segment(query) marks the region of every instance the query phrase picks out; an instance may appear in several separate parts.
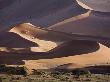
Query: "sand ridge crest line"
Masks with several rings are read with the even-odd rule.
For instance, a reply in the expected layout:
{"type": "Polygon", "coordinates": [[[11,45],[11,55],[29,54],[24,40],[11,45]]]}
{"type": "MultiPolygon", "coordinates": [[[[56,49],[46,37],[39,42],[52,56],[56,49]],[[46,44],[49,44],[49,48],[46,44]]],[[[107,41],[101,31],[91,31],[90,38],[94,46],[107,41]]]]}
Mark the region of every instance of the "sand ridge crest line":
{"type": "MultiPolygon", "coordinates": [[[[29,23],[25,23],[24,27],[22,29],[24,29],[24,31],[27,31],[24,34],[20,33],[19,28],[17,29],[16,27],[12,28],[9,32],[13,32],[16,33],[25,39],[29,40],[28,40],[38,44],[39,45],[39,47],[31,47],[31,49],[32,51],[36,51],[37,52],[39,51],[39,52],[46,52],[53,49],[59,45],[65,42],[52,42],[52,41],[41,40],[36,37],[34,37],[33,35],[31,35],[29,29],[36,29],[36,28],[34,28],[35,26],[29,23]],[[29,27],[27,27],[25,25],[29,25],[29,27]],[[25,30],[25,29],[27,29],[25,30]]],[[[33,31],[34,31],[34,30],[33,31]]]]}

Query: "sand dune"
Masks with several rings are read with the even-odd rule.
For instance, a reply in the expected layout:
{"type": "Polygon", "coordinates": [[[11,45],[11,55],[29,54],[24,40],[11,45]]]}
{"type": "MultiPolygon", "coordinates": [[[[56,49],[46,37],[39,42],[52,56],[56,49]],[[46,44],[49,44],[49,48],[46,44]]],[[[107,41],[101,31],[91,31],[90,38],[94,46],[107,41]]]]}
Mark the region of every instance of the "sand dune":
{"type": "Polygon", "coordinates": [[[0,35],[0,51],[9,52],[30,52],[30,50],[31,52],[30,47],[37,47],[38,45],[32,42],[25,39],[24,39],[18,35],[14,33],[9,32],[5,32],[1,34],[0,35]]]}
{"type": "Polygon", "coordinates": [[[54,32],[43,30],[38,28],[34,28],[36,27],[34,26],[29,23],[23,23],[25,24],[21,24],[11,29],[9,32],[17,33],[19,35],[24,38],[37,44],[38,44],[38,47],[34,48],[36,47],[32,47],[31,49],[36,52],[46,52],[58,46],[63,43],[68,42],[66,41],[71,41],[71,39],[69,39],[66,35],[54,32]],[[39,50],[34,50],[34,49],[38,49],[39,50]]]}
{"type": "Polygon", "coordinates": [[[6,8],[7,7],[11,5],[11,3],[12,5],[15,0],[9,0],[11,1],[7,0],[0,0],[0,9],[6,8]]]}
{"type": "Polygon", "coordinates": [[[69,64],[65,64],[55,67],[57,68],[50,69],[53,70],[64,71],[68,70],[66,71],[70,71],[77,68],[83,68],[84,66],[79,64],[73,63],[67,63],[69,64]]]}
{"type": "Polygon", "coordinates": [[[0,64],[17,65],[23,65],[29,68],[30,69],[48,69],[59,68],[59,67],[67,69],[71,68],[72,69],[90,65],[99,64],[103,64],[110,63],[110,57],[109,59],[110,53],[109,45],[110,35],[110,31],[109,33],[110,27],[110,22],[109,24],[110,18],[108,13],[104,14],[103,13],[99,14],[95,12],[91,11],[88,11],[82,8],[74,1],[72,5],[73,0],[50,0],[46,1],[38,0],[34,0],[32,1],[28,0],[18,1],[20,0],[13,2],[13,4],[9,4],[8,7],[5,7],[1,8],[0,13],[0,28],[1,26],[0,33],[0,64]],[[23,23],[25,22],[30,22],[28,23],[23,23]],[[64,4],[61,3],[64,2],[64,4]],[[30,6],[33,5],[32,7],[30,6]],[[41,28],[44,27],[46,28],[41,28]]]}
{"type": "Polygon", "coordinates": [[[109,33],[110,27],[109,29],[110,25],[110,22],[109,24],[110,19],[110,15],[106,16],[108,15],[99,14],[98,16],[98,12],[96,15],[95,12],[91,13],[90,12],[89,10],[87,13],[74,17],[71,18],[63,21],[54,25],[50,26],[49,28],[53,30],[61,32],[70,33],[82,35],[88,35],[93,36],[106,37],[110,38],[110,31],[109,33]]]}
{"type": "MultiPolygon", "coordinates": [[[[110,50],[106,47],[102,45],[100,45],[100,49],[95,52],[89,53],[88,54],[74,55],[73,56],[71,55],[72,56],[69,55],[65,57],[62,57],[58,58],[60,57],[49,59],[44,59],[46,58],[37,60],[32,60],[26,61],[25,59],[25,64],[28,68],[32,69],[33,68],[29,66],[33,66],[34,65],[36,69],[39,69],[39,67],[42,69],[46,69],[53,68],[58,66],[67,64],[72,63],[79,64],[80,66],[80,64],[84,66],[99,64],[105,64],[110,62],[110,57],[109,59],[110,53],[109,55],[110,50]],[[35,64],[36,62],[36,66],[35,64]]],[[[52,55],[51,53],[50,55],[52,55]]],[[[74,66],[73,67],[74,69],[74,66]]]]}
{"type": "MultiPolygon", "coordinates": [[[[14,0],[14,3],[13,3],[10,5],[1,9],[0,12],[0,25],[1,29],[0,30],[4,30],[6,31],[10,29],[9,27],[17,25],[21,23],[29,22],[35,25],[38,25],[42,27],[46,27],[45,28],[49,26],[59,22],[60,21],[62,21],[68,18],[72,18],[70,17],[75,16],[81,13],[84,13],[85,11],[85,9],[81,8],[77,3],[76,5],[76,1],[72,0],[59,0],[61,1],[57,0],[45,0],[47,1],[41,0],[31,0],[33,1],[27,0],[16,0],[16,1],[14,0]]],[[[3,1],[5,2],[7,0],[3,1]]]]}
{"type": "Polygon", "coordinates": [[[49,31],[37,28],[29,23],[24,23],[12,28],[10,31],[1,35],[1,40],[6,40],[1,42],[2,45],[1,49],[5,49],[3,50],[8,52],[0,52],[0,62],[1,64],[16,65],[23,65],[27,67],[31,70],[32,69],[51,69],[56,68],[62,66],[68,68],[63,68],[65,69],[69,69],[76,68],[80,67],[97,64],[102,64],[102,63],[106,64],[106,63],[110,62],[109,53],[110,53],[110,49],[99,43],[95,41],[83,40],[76,40],[70,39],[67,34],[59,33],[49,30],[51,31],[49,31]],[[14,53],[12,53],[13,46],[14,47],[15,47],[18,46],[18,48],[24,47],[24,50],[27,50],[23,52],[23,48],[19,54],[15,49],[14,53]],[[30,43],[35,44],[34,48],[33,45],[28,45],[30,44],[26,41],[30,41],[30,43]],[[11,45],[13,41],[18,41],[13,45],[11,45]],[[47,53],[42,53],[45,51],[50,51],[47,53]],[[8,51],[7,48],[3,48],[3,46],[6,47],[8,46],[8,51]],[[74,63],[76,65],[71,64],[69,63],[74,63]],[[66,65],[67,65],[69,64],[69,67],[65,66],[66,65]],[[8,37],[4,37],[5,34],[8,37]],[[55,45],[52,43],[58,43],[55,45]],[[7,39],[7,38],[9,38],[8,42],[7,39]],[[21,37],[21,41],[18,40],[20,40],[21,37]],[[58,44],[59,43],[61,43],[62,44],[58,44]],[[4,59],[5,57],[5,61],[4,59]],[[42,47],[39,47],[40,46],[42,47]],[[12,50],[9,50],[10,49],[12,50]],[[38,53],[39,52],[41,53],[38,53]]]}
{"type": "MultiPolygon", "coordinates": [[[[63,43],[67,44],[67,42],[71,42],[73,40],[82,40],[82,42],[84,42],[83,40],[90,40],[90,42],[94,41],[98,41],[97,37],[93,38],[95,37],[88,36],[84,36],[80,35],[79,36],[75,35],[74,36],[63,33],[50,30],[39,28],[41,27],[37,27],[29,23],[23,23],[25,24],[21,24],[11,29],[9,32],[13,32],[18,34],[19,35],[23,38],[35,43],[38,44],[38,47],[31,47],[32,50],[36,52],[44,52],[57,49],[58,46],[61,46],[61,44],[64,45],[63,43]]],[[[107,43],[106,39],[104,43],[104,41],[105,40],[100,40],[103,42],[103,44],[107,43]]],[[[89,43],[88,41],[87,43],[89,43]]]]}
{"type": "MultiPolygon", "coordinates": [[[[89,53],[85,53],[78,55],[80,54],[73,54],[71,53],[70,55],[70,53],[66,55],[64,55],[60,53],[61,54],[43,53],[23,53],[25,54],[21,53],[23,54],[11,53],[4,53],[0,54],[0,63],[5,64],[3,63],[10,65],[24,65],[26,66],[30,69],[49,69],[54,68],[61,65],[65,65],[70,63],[74,63],[79,65],[84,66],[99,64],[105,64],[110,62],[110,60],[109,56],[110,50],[106,47],[100,44],[100,49],[99,49],[96,51],[89,53]],[[5,61],[4,59],[5,56],[5,61]]],[[[71,46],[69,45],[70,46],[66,46],[66,48],[71,46]]],[[[70,66],[72,67],[71,64],[70,66]]],[[[77,43],[76,45],[78,45],[77,43]]],[[[69,50],[68,51],[69,53],[69,50]]],[[[73,67],[74,69],[74,66],[73,67]]]]}
{"type": "Polygon", "coordinates": [[[90,1],[86,0],[77,0],[79,4],[83,7],[87,9],[98,11],[105,12],[110,12],[110,7],[109,9],[110,3],[110,1],[108,0],[99,0],[101,1],[97,0],[88,0],[90,1]]]}

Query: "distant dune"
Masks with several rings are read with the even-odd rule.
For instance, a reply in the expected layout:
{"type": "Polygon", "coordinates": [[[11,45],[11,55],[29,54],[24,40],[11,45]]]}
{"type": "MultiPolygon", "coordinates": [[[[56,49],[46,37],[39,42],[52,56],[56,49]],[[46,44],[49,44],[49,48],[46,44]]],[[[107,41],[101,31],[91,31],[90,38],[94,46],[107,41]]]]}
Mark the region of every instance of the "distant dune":
{"type": "MultiPolygon", "coordinates": [[[[70,17],[75,16],[77,15],[85,12],[85,9],[81,8],[78,4],[77,5],[75,0],[59,0],[61,1],[57,0],[45,0],[47,1],[41,0],[16,0],[16,1],[14,0],[14,3],[8,6],[8,5],[2,9],[0,11],[0,25],[1,29],[0,30],[7,30],[11,29],[11,27],[15,26],[21,23],[29,22],[37,26],[44,27],[46,28],[47,27],[64,20],[68,18],[72,18],[70,17]]],[[[7,0],[1,0],[4,2],[7,0]]],[[[0,6],[1,8],[1,4],[0,6]]]]}
{"type": "Polygon", "coordinates": [[[88,11],[87,13],[76,16],[65,20],[49,27],[48,29],[50,29],[56,31],[63,32],[71,34],[87,35],[94,36],[102,37],[106,37],[110,38],[110,31],[109,33],[110,27],[109,29],[110,25],[110,22],[109,24],[110,18],[110,14],[106,15],[105,13],[105,16],[102,12],[102,14],[100,14],[93,12],[91,14],[91,11],[88,11]]]}

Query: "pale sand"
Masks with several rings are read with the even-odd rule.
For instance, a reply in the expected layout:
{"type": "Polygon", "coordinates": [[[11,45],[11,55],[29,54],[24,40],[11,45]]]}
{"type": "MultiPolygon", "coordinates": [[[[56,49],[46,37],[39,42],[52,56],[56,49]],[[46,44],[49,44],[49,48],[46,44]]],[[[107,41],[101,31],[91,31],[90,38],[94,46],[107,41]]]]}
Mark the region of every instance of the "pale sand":
{"type": "MultiPolygon", "coordinates": [[[[50,40],[49,42],[48,36],[47,36],[46,40],[44,37],[44,39],[40,39],[39,40],[40,36],[42,37],[44,34],[44,36],[49,33],[47,32],[49,31],[46,31],[38,29],[36,29],[40,27],[35,28],[35,26],[29,23],[25,23],[23,24],[22,24],[17,27],[17,26],[11,29],[9,32],[11,32],[15,33],[28,40],[37,44],[38,44],[38,47],[32,47],[30,48],[32,52],[46,52],[51,50],[58,46],[66,41],[65,39],[63,42],[63,40],[56,42],[58,41],[52,41],[50,40]],[[37,37],[38,35],[39,37],[37,37]]],[[[52,34],[51,34],[49,38],[50,38],[52,34]]],[[[55,39],[57,36],[56,34],[56,36],[55,39]]],[[[54,39],[54,36],[53,37],[54,39]]]]}
{"type": "Polygon", "coordinates": [[[82,6],[83,8],[97,11],[106,12],[110,12],[110,7],[109,9],[110,3],[110,1],[108,0],[75,0],[79,3],[78,4],[82,6]]]}
{"type": "MultiPolygon", "coordinates": [[[[79,42],[73,40],[72,44],[68,43],[73,39],[71,37],[71,39],[67,36],[64,34],[49,31],[41,30],[29,23],[23,23],[25,24],[21,24],[14,27],[5,27],[7,28],[1,27],[1,31],[6,31],[10,29],[12,29],[10,31],[6,33],[2,32],[0,34],[0,41],[1,45],[0,50],[4,52],[0,54],[0,63],[11,65],[19,65],[17,64],[23,65],[27,67],[31,70],[32,69],[49,69],[61,66],[63,65],[62,69],[63,68],[67,69],[70,68],[74,68],[97,64],[105,64],[110,63],[110,49],[99,43],[95,42],[88,41],[82,42],[84,41],[77,41],[79,42]],[[46,54],[42,53],[32,53],[35,52],[46,52],[50,50],[51,50],[52,48],[54,53],[50,53],[52,52],[46,54]],[[97,48],[96,44],[101,46],[97,48]],[[79,53],[75,53],[74,51],[79,51],[79,53]],[[22,60],[23,61],[25,62],[21,64],[22,60]],[[65,42],[67,44],[61,44],[65,42]],[[92,47],[92,44],[96,45],[94,46],[92,47]],[[95,49],[92,50],[93,47],[96,49],[94,50],[95,49]],[[69,52],[73,52],[74,53],[69,53],[69,52]],[[70,66],[68,68],[67,64],[68,65],[70,66]],[[71,49],[70,51],[67,49],[71,49]],[[3,53],[5,52],[9,52],[7,53],[3,53]],[[84,51],[84,52],[81,51],[85,50],[84,51]],[[11,52],[16,52],[14,53],[11,52]]],[[[41,17],[36,9],[35,17],[34,18],[33,13],[27,11],[25,12],[25,1],[28,3],[32,4],[34,3],[27,2],[27,0],[24,1],[24,2],[21,6],[21,8],[19,8],[19,4],[17,3],[5,9],[2,10],[5,11],[0,13],[3,14],[2,20],[3,20],[7,21],[3,23],[8,25],[13,24],[17,25],[19,21],[21,22],[25,20],[26,14],[33,17],[31,21],[31,23],[34,19],[34,23],[37,24],[45,26],[53,25],[49,27],[50,31],[51,29],[62,32],[79,34],[84,35],[90,35],[97,36],[110,37],[109,35],[110,35],[109,29],[110,25],[109,20],[110,22],[110,18],[109,16],[105,17],[102,17],[94,16],[90,11],[84,14],[82,13],[77,16],[78,13],[81,13],[80,11],[82,11],[81,8],[69,5],[68,8],[66,5],[66,11],[64,7],[63,7],[57,10],[57,12],[55,13],[52,6],[52,12],[47,12],[48,8],[50,8],[50,6],[46,7],[47,6],[43,6],[42,9],[47,8],[47,10],[43,10],[45,14],[42,13],[41,17]],[[17,17],[20,21],[13,19],[17,17]],[[10,10],[13,8],[14,8],[11,13],[10,10]],[[74,7],[73,12],[71,12],[73,7],[74,7]],[[13,7],[16,5],[17,9],[13,7]],[[18,10],[22,10],[19,13],[18,10]],[[8,24],[7,23],[10,21],[10,24],[8,24]],[[69,10],[70,14],[66,12],[68,12],[69,10]],[[40,23],[39,20],[39,19],[36,18],[40,18],[40,23]],[[63,8],[63,11],[60,10],[63,8]],[[14,15],[12,15],[12,12],[13,12],[14,15]],[[50,17],[53,15],[53,18],[50,17]],[[106,25],[106,27],[104,26],[102,25],[106,25]],[[49,20],[52,19],[51,21],[49,20]],[[48,25],[45,24],[50,24],[48,25]],[[87,26],[89,25],[90,27],[87,26]]],[[[53,2],[55,0],[48,0],[53,2]]],[[[37,6],[35,2],[34,5],[36,5],[37,6]]],[[[33,10],[30,8],[29,6],[30,10],[33,10]]]]}
{"type": "Polygon", "coordinates": [[[56,67],[64,64],[73,63],[85,66],[93,65],[98,64],[105,64],[110,63],[110,56],[109,52],[110,54],[110,49],[109,49],[106,47],[100,44],[100,49],[98,51],[91,53],[79,55],[64,57],[59,58],[45,59],[34,60],[30,60],[26,61],[25,59],[25,64],[28,68],[33,69],[31,68],[40,69],[47,69],[56,67]]]}
{"type": "MultiPolygon", "coordinates": [[[[69,38],[63,35],[61,35],[51,32],[53,33],[48,34],[48,32],[44,30],[41,30],[33,27],[36,27],[28,23],[23,23],[25,24],[22,24],[13,28],[9,31],[9,33],[13,33],[13,32],[17,34],[19,36],[24,38],[21,39],[25,40],[30,41],[36,44],[37,45],[38,43],[38,47],[30,47],[31,52],[29,55],[27,51],[29,51],[29,49],[24,48],[22,51],[21,53],[23,53],[23,50],[27,49],[26,50],[24,54],[23,55],[17,54],[9,54],[8,56],[8,53],[5,55],[1,55],[0,54],[1,58],[5,56],[6,58],[6,60],[1,59],[0,61],[2,62],[4,61],[8,63],[11,62],[16,62],[16,64],[19,60],[20,58],[20,61],[24,61],[25,62],[24,66],[25,66],[31,70],[32,69],[47,69],[56,68],[60,66],[61,64],[61,68],[68,69],[83,67],[85,66],[97,64],[103,64],[110,63],[110,49],[99,43],[98,43],[97,46],[96,43],[97,42],[87,41],[75,41],[73,40],[71,44],[71,42],[69,43],[68,41],[72,41],[67,39],[69,39],[69,38]],[[54,48],[60,44],[61,45],[62,42],[66,42],[68,43],[66,43],[60,47],[60,46],[58,48],[54,49],[56,51],[52,51],[55,53],[41,54],[34,53],[32,56],[31,53],[33,54],[33,52],[32,51],[37,52],[41,52],[45,51],[45,52],[50,50],[54,48]],[[80,50],[79,53],[75,53],[74,50],[77,51],[78,49],[80,50]],[[43,37],[46,33],[47,36],[43,37]],[[53,34],[55,35],[54,38],[52,34],[53,34]],[[95,50],[92,50],[93,47],[95,50]],[[58,40],[58,42],[56,41],[54,40],[58,40]],[[65,52],[67,53],[65,56],[65,52]],[[93,45],[95,46],[92,47],[92,45],[93,45]],[[70,51],[68,50],[69,48],[70,50],[70,51]],[[90,49],[89,50],[89,51],[86,50],[90,49]],[[81,51],[85,50],[84,51],[84,52],[81,51]],[[51,34],[52,36],[49,35],[51,34]],[[51,37],[46,37],[49,36],[51,37]],[[99,44],[99,48],[98,45],[99,44]],[[96,47],[98,48],[94,48],[96,47]],[[58,37],[55,37],[56,36],[58,37]],[[50,39],[51,38],[53,39],[50,39]],[[69,53],[70,52],[72,53],[69,53]],[[8,57],[8,60],[7,58],[8,57]]],[[[7,48],[1,47],[1,51],[11,52],[8,50],[11,48],[7,48]]],[[[10,50],[13,51],[12,49],[19,50],[19,48],[13,48],[10,50]]],[[[22,42],[19,44],[17,45],[22,45],[22,42]]],[[[13,40],[10,39],[12,43],[13,40]]],[[[14,65],[10,63],[9,65],[14,65]]],[[[8,43],[7,47],[9,45],[8,43]]],[[[24,42],[23,44],[25,44],[24,42]]],[[[14,52],[16,52],[15,50],[14,52]]]]}

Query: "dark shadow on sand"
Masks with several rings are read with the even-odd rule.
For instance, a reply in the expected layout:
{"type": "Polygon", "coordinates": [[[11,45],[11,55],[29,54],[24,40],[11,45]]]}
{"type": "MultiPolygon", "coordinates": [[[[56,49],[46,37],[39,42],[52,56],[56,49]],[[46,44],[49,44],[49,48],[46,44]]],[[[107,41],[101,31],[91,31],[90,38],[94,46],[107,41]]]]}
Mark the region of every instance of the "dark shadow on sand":
{"type": "Polygon", "coordinates": [[[86,54],[97,51],[100,47],[98,43],[97,42],[87,41],[80,41],[77,40],[73,41],[66,43],[65,44],[60,46],[49,52],[45,53],[41,52],[42,53],[38,52],[33,53],[35,52],[23,53],[11,53],[1,52],[0,55],[0,64],[13,64],[18,65],[23,64],[25,63],[21,60],[32,60],[45,59],[49,59],[58,58],[71,56],[78,55],[86,54]]]}
{"type": "Polygon", "coordinates": [[[24,48],[37,47],[38,45],[37,44],[27,40],[23,38],[15,33],[9,32],[4,32],[0,34],[0,47],[14,48],[24,48]]]}
{"type": "Polygon", "coordinates": [[[86,12],[86,10],[79,6],[76,2],[76,0],[45,0],[47,1],[41,0],[2,0],[2,3],[0,4],[0,8],[4,8],[4,9],[0,10],[0,26],[9,29],[11,29],[8,27],[13,26],[14,26],[23,22],[29,22],[33,24],[38,26],[38,25],[42,27],[46,27],[45,28],[62,21],[66,19],[70,18],[74,16],[76,16],[85,12],[86,12]],[[9,7],[5,9],[5,7],[5,6],[9,7]],[[1,4],[2,4],[4,3],[4,4],[2,7],[1,4]],[[10,2],[13,1],[14,1],[14,3],[10,2]],[[8,5],[11,4],[11,6],[8,5]]]}
{"type": "Polygon", "coordinates": [[[110,48],[110,40],[106,40],[108,41],[100,41],[100,43],[109,48],[110,48]]]}
{"type": "Polygon", "coordinates": [[[91,73],[96,74],[110,74],[110,65],[99,65],[95,66],[91,66],[83,68],[86,69],[90,71],[91,73]]]}
{"type": "Polygon", "coordinates": [[[69,64],[64,64],[56,67],[54,68],[49,69],[53,71],[66,72],[72,72],[74,70],[78,69],[87,71],[87,70],[91,72],[89,73],[96,74],[109,74],[110,76],[110,65],[109,64],[107,65],[97,65],[93,66],[81,67],[80,65],[68,63],[69,64]],[[72,67],[70,70],[69,67],[72,67]]]}

